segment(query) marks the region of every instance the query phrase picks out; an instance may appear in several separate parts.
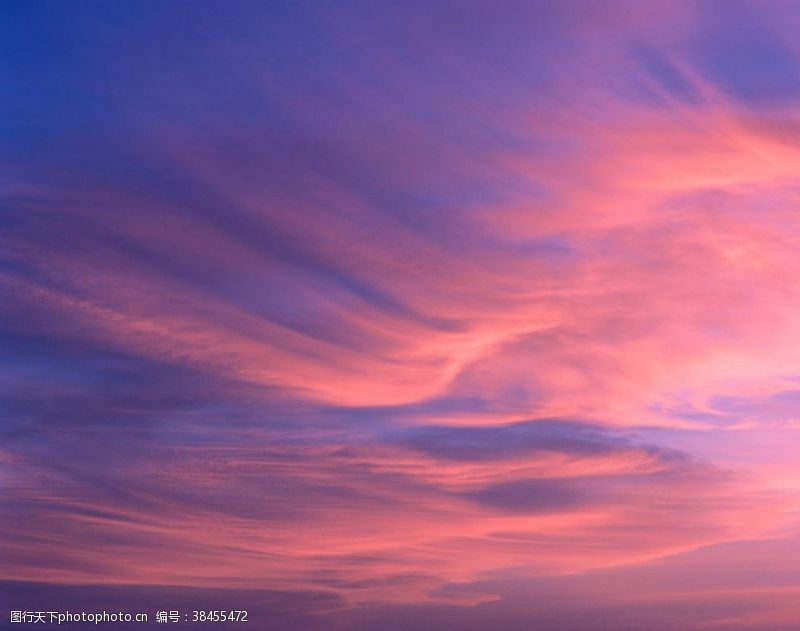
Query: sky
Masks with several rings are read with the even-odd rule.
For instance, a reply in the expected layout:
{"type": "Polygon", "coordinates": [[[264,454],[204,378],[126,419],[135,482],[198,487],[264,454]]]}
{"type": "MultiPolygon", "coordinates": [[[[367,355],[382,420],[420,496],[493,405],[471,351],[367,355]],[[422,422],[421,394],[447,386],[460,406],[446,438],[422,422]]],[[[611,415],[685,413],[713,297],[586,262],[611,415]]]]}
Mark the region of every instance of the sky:
{"type": "MultiPolygon", "coordinates": [[[[481,1],[0,0],[0,79],[0,628],[11,628],[10,611],[144,611],[152,622],[105,628],[164,628],[152,621],[158,610],[248,610],[250,628],[306,631],[518,631],[787,631],[800,626],[800,5],[791,1],[481,1]]],[[[207,628],[241,629],[245,623],[205,624],[207,628]]]]}

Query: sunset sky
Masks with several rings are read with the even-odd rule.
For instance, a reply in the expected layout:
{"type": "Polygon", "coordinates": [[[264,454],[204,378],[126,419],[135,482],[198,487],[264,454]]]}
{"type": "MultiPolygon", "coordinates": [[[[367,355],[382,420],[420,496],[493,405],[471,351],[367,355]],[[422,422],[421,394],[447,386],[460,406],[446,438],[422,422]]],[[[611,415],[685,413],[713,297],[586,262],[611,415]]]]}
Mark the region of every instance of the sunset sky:
{"type": "Polygon", "coordinates": [[[800,628],[800,4],[793,1],[499,1],[0,0],[0,191],[0,350],[0,630],[13,610],[249,610],[249,623],[176,627],[295,631],[786,631],[800,628]]]}

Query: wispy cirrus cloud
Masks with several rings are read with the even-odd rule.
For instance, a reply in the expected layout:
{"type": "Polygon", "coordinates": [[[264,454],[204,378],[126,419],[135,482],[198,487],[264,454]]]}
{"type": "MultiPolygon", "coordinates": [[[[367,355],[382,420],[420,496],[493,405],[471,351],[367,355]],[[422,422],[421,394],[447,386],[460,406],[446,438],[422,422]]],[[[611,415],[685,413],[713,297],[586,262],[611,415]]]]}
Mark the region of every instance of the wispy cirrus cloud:
{"type": "MultiPolygon", "coordinates": [[[[450,6],[236,6],[224,12],[200,2],[190,20],[176,7],[105,7],[79,23],[80,39],[58,22],[75,9],[21,10],[18,40],[20,67],[49,81],[13,77],[16,84],[3,216],[2,320],[5,344],[1,472],[9,518],[0,522],[4,579],[72,585],[109,584],[286,592],[291,603],[306,592],[331,625],[362,624],[329,610],[376,603],[460,602],[509,601],[509,582],[561,585],[582,575],[609,601],[595,573],[667,565],[666,557],[787,534],[796,524],[795,456],[789,442],[797,384],[798,271],[796,12],[789,4],[614,3],[597,6],[511,3],[504,11],[468,4],[455,16],[450,6]]],[[[706,601],[713,615],[731,605],[727,594],[706,601]]]]}

